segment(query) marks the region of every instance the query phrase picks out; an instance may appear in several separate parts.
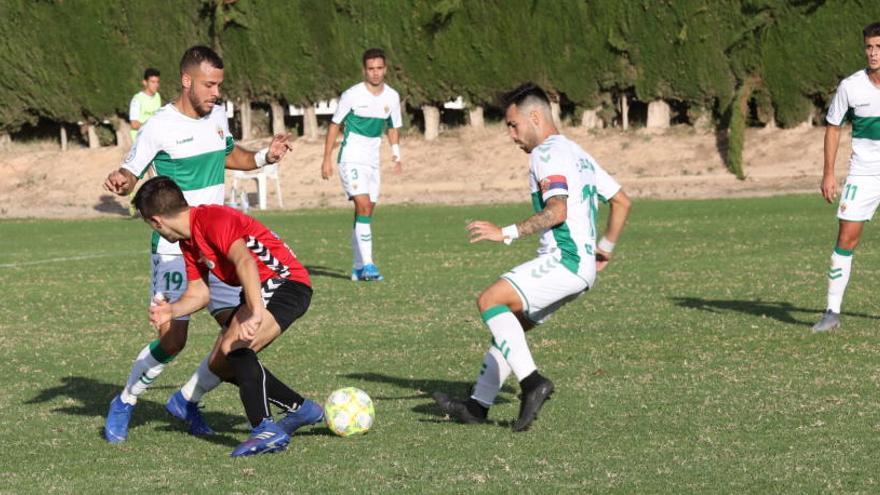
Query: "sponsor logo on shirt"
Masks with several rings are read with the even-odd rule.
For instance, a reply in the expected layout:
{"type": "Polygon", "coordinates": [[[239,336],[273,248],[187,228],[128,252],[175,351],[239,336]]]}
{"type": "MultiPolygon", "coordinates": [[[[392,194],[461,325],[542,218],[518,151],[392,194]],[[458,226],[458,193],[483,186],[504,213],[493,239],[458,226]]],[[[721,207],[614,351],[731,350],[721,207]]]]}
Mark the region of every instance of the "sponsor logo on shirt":
{"type": "Polygon", "coordinates": [[[194,141],[194,137],[192,136],[190,136],[190,137],[175,141],[177,142],[175,143],[179,145],[194,141]]]}

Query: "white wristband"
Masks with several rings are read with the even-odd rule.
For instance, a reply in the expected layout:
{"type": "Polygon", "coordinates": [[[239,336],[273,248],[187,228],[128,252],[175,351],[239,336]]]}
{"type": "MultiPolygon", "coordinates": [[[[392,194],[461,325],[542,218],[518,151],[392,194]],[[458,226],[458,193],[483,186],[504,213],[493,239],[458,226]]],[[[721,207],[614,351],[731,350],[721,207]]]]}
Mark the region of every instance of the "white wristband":
{"type": "Polygon", "coordinates": [[[261,168],[268,164],[267,159],[267,155],[269,150],[268,148],[264,148],[255,153],[254,158],[257,168],[261,168]]]}
{"type": "Polygon", "coordinates": [[[615,243],[609,240],[604,236],[598,241],[597,248],[605,252],[609,253],[613,252],[615,247],[615,243]]]}
{"type": "Polygon", "coordinates": [[[394,160],[392,161],[397,161],[397,162],[401,161],[401,152],[399,144],[392,144],[391,146],[393,158],[394,160]]]}
{"type": "Polygon", "coordinates": [[[504,239],[503,241],[506,245],[510,245],[513,241],[519,237],[519,233],[516,224],[512,224],[502,228],[501,232],[504,239]]]}

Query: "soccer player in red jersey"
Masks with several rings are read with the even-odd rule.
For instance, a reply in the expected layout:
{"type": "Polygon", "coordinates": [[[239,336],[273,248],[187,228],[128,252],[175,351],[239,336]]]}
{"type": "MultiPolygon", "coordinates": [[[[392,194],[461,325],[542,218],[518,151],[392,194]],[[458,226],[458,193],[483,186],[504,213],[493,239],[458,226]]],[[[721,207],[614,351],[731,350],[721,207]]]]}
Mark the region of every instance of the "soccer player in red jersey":
{"type": "Polygon", "coordinates": [[[150,322],[157,327],[175,318],[193,313],[205,307],[210,299],[206,281],[210,273],[229,285],[242,287],[241,303],[236,309],[226,331],[219,336],[209,359],[210,370],[222,379],[237,384],[247,417],[253,428],[251,437],[233,450],[232,457],[284,451],[294,430],[302,426],[316,423],[323,418],[323,411],[319,405],[302,397],[278,379],[261,364],[256,355],[282,334],[293,322],[305,313],[310,303],[312,292],[308,272],[285,242],[258,221],[231,208],[219,205],[188,206],[179,186],[170,177],[158,176],[146,181],[134,197],[135,206],[149,226],[169,242],[179,242],[185,261],[188,283],[185,293],[176,302],[158,301],[150,309],[150,322]],[[275,424],[269,406],[270,402],[287,412],[285,417],[275,424]]]}

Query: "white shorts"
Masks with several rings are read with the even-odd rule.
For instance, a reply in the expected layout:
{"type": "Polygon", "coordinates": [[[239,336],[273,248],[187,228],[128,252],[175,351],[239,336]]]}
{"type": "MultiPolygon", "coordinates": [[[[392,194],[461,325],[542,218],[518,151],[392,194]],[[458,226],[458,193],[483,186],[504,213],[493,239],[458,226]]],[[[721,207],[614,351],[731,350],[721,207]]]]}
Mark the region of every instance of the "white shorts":
{"type": "Polygon", "coordinates": [[[848,176],[840,197],[837,217],[841,220],[859,222],[871,220],[880,203],[880,176],[852,176],[848,176]]]}
{"type": "Polygon", "coordinates": [[[587,282],[567,269],[560,261],[559,253],[542,255],[516,267],[501,276],[513,286],[522,300],[525,315],[533,322],[537,324],[543,323],[556,311],[567,303],[581,296],[589,288],[587,282]]]}
{"type": "Polygon", "coordinates": [[[343,188],[349,199],[357,195],[369,195],[370,201],[374,203],[378,202],[380,185],[380,171],[379,167],[357,163],[343,162],[338,165],[340,178],[343,188]]]}
{"type": "MultiPolygon", "coordinates": [[[[153,254],[151,258],[152,277],[150,299],[158,292],[164,293],[170,303],[182,297],[187,285],[185,263],[182,255],[169,255],[153,254]]],[[[213,315],[222,310],[237,307],[240,303],[240,296],[241,288],[228,285],[216,278],[213,274],[209,274],[209,280],[210,300],[208,306],[209,311],[213,315]]],[[[182,316],[176,320],[188,320],[190,316],[182,316]]]]}

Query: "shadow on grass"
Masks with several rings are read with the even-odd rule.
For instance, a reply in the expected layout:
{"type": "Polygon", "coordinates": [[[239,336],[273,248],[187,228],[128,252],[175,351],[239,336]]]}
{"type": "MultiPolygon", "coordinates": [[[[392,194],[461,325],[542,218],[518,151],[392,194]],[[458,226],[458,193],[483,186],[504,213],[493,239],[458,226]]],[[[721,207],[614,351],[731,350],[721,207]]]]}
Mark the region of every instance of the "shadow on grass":
{"type": "MultiPolygon", "coordinates": [[[[428,403],[414,406],[411,410],[417,413],[434,417],[429,419],[420,419],[419,422],[448,423],[447,415],[441,412],[434,402],[432,394],[437,391],[449,394],[452,398],[463,399],[470,397],[472,382],[398,377],[383,374],[367,372],[368,373],[354,373],[343,375],[347,378],[369,382],[389,384],[415,392],[413,394],[397,396],[373,396],[377,400],[428,400],[428,403]]],[[[502,386],[501,392],[516,393],[515,389],[509,385],[502,386]]],[[[500,396],[496,399],[495,404],[510,403],[508,399],[500,396]]],[[[494,422],[494,424],[502,426],[510,426],[510,421],[494,422]]]]}
{"type": "MultiPolygon", "coordinates": [[[[104,418],[108,411],[110,401],[120,390],[120,385],[101,382],[88,377],[70,376],[62,378],[60,385],[42,390],[37,396],[25,402],[25,404],[39,404],[62,398],[71,399],[77,403],[52,409],[53,413],[90,417],[104,418]]],[[[218,434],[196,438],[232,448],[238,445],[250,431],[243,415],[231,415],[223,412],[203,412],[206,421],[218,434]]],[[[157,421],[164,422],[164,425],[154,426],[157,431],[175,431],[188,436],[185,425],[172,417],[165,409],[164,404],[140,398],[132,415],[129,431],[135,430],[147,423],[157,421]]],[[[153,387],[154,392],[158,390],[169,390],[173,387],[153,387]]],[[[103,432],[99,429],[98,434],[102,436],[103,432]]],[[[65,399],[66,405],[71,403],[65,399]]]]}
{"type": "MultiPolygon", "coordinates": [[[[783,323],[808,326],[813,325],[823,311],[823,309],[798,307],[786,301],[736,300],[715,300],[692,297],[672,297],[671,300],[681,307],[701,310],[713,313],[718,313],[722,311],[734,311],[755,316],[772,318],[783,323]],[[799,319],[793,314],[804,314],[809,319],[799,319]]],[[[880,320],[880,316],[863,313],[843,312],[843,316],[849,316],[876,320],[880,320]]]]}
{"type": "Polygon", "coordinates": [[[311,265],[307,265],[305,266],[310,276],[321,277],[335,278],[349,280],[350,278],[350,274],[346,272],[333,268],[323,266],[311,265]]]}
{"type": "Polygon", "coordinates": [[[93,206],[94,210],[101,212],[114,214],[126,217],[130,217],[128,208],[121,205],[120,204],[113,195],[108,194],[104,194],[99,197],[99,202],[93,206]]]}

